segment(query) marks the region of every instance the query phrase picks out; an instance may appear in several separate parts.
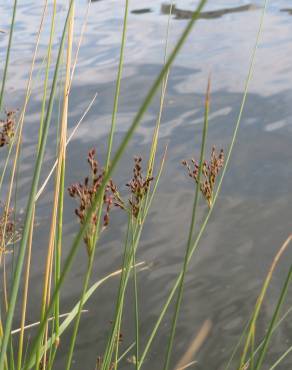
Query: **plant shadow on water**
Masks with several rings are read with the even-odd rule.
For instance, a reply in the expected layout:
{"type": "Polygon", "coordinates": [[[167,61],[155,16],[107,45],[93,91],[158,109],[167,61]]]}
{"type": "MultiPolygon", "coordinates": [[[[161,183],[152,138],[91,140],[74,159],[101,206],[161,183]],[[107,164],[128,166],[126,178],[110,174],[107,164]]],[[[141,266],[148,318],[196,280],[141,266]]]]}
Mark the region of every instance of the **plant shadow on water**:
{"type": "MultiPolygon", "coordinates": [[[[199,19],[214,19],[222,17],[227,14],[246,12],[259,9],[256,5],[252,4],[247,4],[245,5],[240,6],[218,9],[219,10],[206,11],[202,11],[199,16],[199,19]]],[[[177,19],[189,19],[192,17],[193,13],[192,11],[179,8],[174,5],[172,8],[172,13],[175,17],[177,19]]],[[[170,13],[171,5],[169,4],[162,4],[161,7],[161,14],[163,14],[167,15],[170,13]]]]}
{"type": "MultiPolygon", "coordinates": [[[[177,360],[202,322],[208,317],[212,322],[212,331],[197,359],[199,369],[221,368],[231,354],[226,350],[238,337],[260,288],[261,282],[278,246],[278,241],[287,229],[291,205],[286,198],[286,189],[292,186],[292,168],[286,165],[291,159],[291,129],[284,125],[282,129],[274,131],[269,128],[272,123],[278,121],[288,122],[292,114],[290,102],[291,92],[285,92],[266,97],[250,93],[238,142],[229,173],[224,182],[223,192],[187,278],[185,303],[181,314],[186,318],[178,325],[178,342],[175,360],[177,360]],[[274,233],[265,233],[272,228],[274,233]],[[188,322],[195,323],[189,327],[188,322]]],[[[141,331],[146,338],[179,268],[185,245],[184,236],[188,229],[192,188],[181,163],[182,159],[198,154],[201,131],[203,94],[177,93],[177,85],[186,76],[197,71],[174,67],[170,76],[165,111],[161,127],[159,157],[165,145],[169,147],[166,165],[149,219],[146,225],[137,259],[147,261],[150,265],[149,269],[139,274],[140,293],[144,296],[141,308],[141,331]]],[[[77,135],[68,148],[67,185],[85,176],[87,172],[86,156],[89,148],[96,147],[98,160],[103,163],[105,158],[107,137],[101,124],[109,117],[111,107],[107,100],[112,92],[112,84],[102,84],[97,87],[100,92],[97,103],[82,124],[77,135]],[[92,131],[98,132],[98,139],[92,138],[92,131]]],[[[117,279],[107,283],[85,306],[90,312],[83,314],[77,350],[74,354],[75,364],[93,364],[104,346],[113,308],[112,302],[117,288],[117,279]]],[[[210,118],[209,142],[226,150],[241,100],[241,94],[222,91],[213,91],[210,118]]],[[[122,250],[121,239],[125,229],[123,212],[112,211],[110,229],[105,231],[99,244],[93,276],[97,279],[119,267],[122,250]]],[[[124,78],[120,114],[126,126],[119,126],[115,138],[115,146],[121,141],[130,119],[143,96],[143,92],[136,94],[139,86],[147,84],[148,76],[155,74],[159,66],[145,65],[137,68],[135,76],[124,78]]],[[[148,133],[154,125],[158,105],[154,103],[113,177],[123,194],[127,193],[126,184],[131,174],[131,163],[134,155],[147,156],[147,149],[151,138],[148,133]]],[[[50,198],[53,188],[50,182],[45,198],[40,200],[36,233],[38,247],[34,252],[32,268],[32,281],[34,294],[40,294],[42,270],[37,261],[42,258],[47,241],[43,236],[48,232],[50,198]]],[[[66,313],[76,301],[76,294],[81,288],[82,276],[87,257],[85,251],[81,248],[65,289],[63,308],[66,313]]],[[[69,120],[74,123],[78,118],[81,107],[90,99],[96,89],[96,85],[77,86],[71,93],[72,113],[69,120]]],[[[74,206],[67,196],[64,216],[65,250],[78,226],[72,218],[74,206]]],[[[130,309],[125,315],[123,330],[125,346],[134,329],[130,309]]],[[[61,369],[66,359],[66,344],[70,339],[70,330],[62,340],[62,350],[55,365],[61,369]]],[[[24,190],[29,187],[31,169],[28,165],[20,174],[24,190]]],[[[159,353],[156,349],[151,355],[151,368],[159,369],[159,353]]],[[[164,336],[169,329],[167,325],[162,327],[157,343],[159,348],[164,346],[164,336]]],[[[36,304],[29,306],[30,320],[40,311],[36,304]]],[[[268,304],[264,307],[260,332],[264,327],[264,321],[270,312],[268,304]]],[[[285,323],[281,334],[284,343],[290,336],[285,323]]],[[[277,282],[271,295],[270,300],[277,296],[277,282]]],[[[284,344],[278,346],[271,358],[280,352],[284,344]]],[[[286,270],[285,265],[277,280],[282,280],[286,270]]],[[[200,207],[200,218],[205,210],[203,202],[200,207]]],[[[134,299],[129,292],[128,298],[130,306],[134,299]]],[[[33,130],[34,122],[26,130],[33,130]]],[[[129,364],[125,363],[121,368],[128,368],[129,364]]]]}

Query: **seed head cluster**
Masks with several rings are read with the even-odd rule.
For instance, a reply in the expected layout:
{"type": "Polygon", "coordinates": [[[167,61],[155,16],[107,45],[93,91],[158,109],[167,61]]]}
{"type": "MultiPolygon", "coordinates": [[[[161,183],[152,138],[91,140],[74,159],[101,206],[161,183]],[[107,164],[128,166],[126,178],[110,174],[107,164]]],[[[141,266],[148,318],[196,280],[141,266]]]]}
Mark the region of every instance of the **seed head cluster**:
{"type": "Polygon", "coordinates": [[[1,255],[4,250],[7,252],[6,248],[20,240],[21,235],[21,231],[19,227],[18,228],[18,223],[14,218],[14,212],[12,208],[9,208],[6,212],[6,209],[4,205],[0,202],[0,249],[1,255]]]}
{"type": "Polygon", "coordinates": [[[135,157],[134,160],[133,177],[130,182],[127,183],[126,186],[129,187],[131,195],[129,201],[130,207],[133,215],[136,219],[138,217],[141,205],[142,200],[145,196],[149,190],[150,184],[153,179],[153,177],[148,176],[144,177],[142,171],[142,165],[141,167],[142,157],[135,157]]]}
{"type": "Polygon", "coordinates": [[[222,148],[218,154],[215,147],[213,145],[211,152],[211,157],[209,161],[204,160],[202,168],[202,176],[203,174],[199,185],[199,166],[198,162],[193,158],[190,165],[185,159],[182,163],[187,169],[189,175],[200,187],[201,192],[206,200],[210,208],[212,206],[214,190],[216,179],[218,175],[224,164],[224,152],[222,148]]]}
{"type": "Polygon", "coordinates": [[[4,120],[0,120],[0,147],[4,147],[4,146],[9,144],[15,133],[15,112],[13,111],[6,111],[6,119],[4,120]]]}
{"type": "MultiPolygon", "coordinates": [[[[108,182],[105,187],[103,201],[103,207],[104,211],[103,218],[103,228],[105,228],[109,225],[110,217],[110,212],[112,208],[116,207],[127,211],[136,218],[138,217],[143,199],[148,192],[153,177],[147,176],[143,176],[141,162],[143,161],[141,157],[134,157],[133,177],[126,185],[130,191],[128,207],[120,195],[117,187],[111,179],[108,182]]],[[[87,160],[90,168],[90,176],[85,178],[83,182],[75,183],[68,188],[69,195],[73,198],[78,199],[79,207],[75,209],[75,213],[78,218],[80,223],[84,224],[88,210],[92,208],[95,197],[103,182],[105,174],[105,170],[99,164],[95,157],[95,149],[91,149],[88,154],[87,160]]],[[[84,241],[89,255],[91,254],[92,244],[95,233],[96,235],[97,219],[97,211],[93,214],[84,236],[84,241]]]]}
{"type": "MultiPolygon", "coordinates": [[[[80,223],[83,224],[86,218],[87,211],[91,208],[96,194],[103,182],[105,171],[99,164],[95,157],[95,149],[90,149],[87,160],[90,168],[90,176],[84,179],[83,183],[77,183],[70,186],[68,190],[70,196],[77,199],[79,203],[79,207],[75,209],[75,213],[79,219],[80,223]]],[[[103,226],[104,228],[108,226],[110,219],[109,215],[112,208],[115,207],[124,208],[123,203],[118,193],[117,188],[113,181],[110,179],[105,188],[103,200],[104,213],[103,218],[103,226]]],[[[97,221],[97,213],[94,212],[90,224],[84,237],[84,241],[86,245],[89,255],[91,251],[92,241],[96,231],[97,221]]]]}

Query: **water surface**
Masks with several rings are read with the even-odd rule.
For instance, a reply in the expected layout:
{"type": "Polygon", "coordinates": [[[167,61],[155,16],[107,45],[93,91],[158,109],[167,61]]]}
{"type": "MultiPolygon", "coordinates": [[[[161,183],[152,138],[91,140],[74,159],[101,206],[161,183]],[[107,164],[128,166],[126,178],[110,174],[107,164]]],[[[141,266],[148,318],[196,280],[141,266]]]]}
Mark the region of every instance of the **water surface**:
{"type": "MultiPolygon", "coordinates": [[[[194,369],[219,370],[223,369],[251,311],[263,279],[278,248],[291,232],[292,144],[292,92],[291,85],[292,21],[289,0],[272,1],[266,15],[262,40],[257,54],[255,69],[233,157],[216,207],[189,270],[178,328],[173,363],[178,360],[204,321],[211,320],[212,330],[200,352],[194,369]]],[[[229,13],[214,19],[200,19],[171,70],[161,128],[159,151],[160,157],[168,144],[167,163],[141,241],[138,258],[148,262],[151,268],[139,274],[139,286],[142,341],[146,340],[182,263],[193,198],[193,188],[180,161],[198,155],[202,126],[204,97],[208,75],[212,72],[212,91],[208,151],[213,144],[227,149],[239,111],[245,80],[261,14],[261,1],[255,1],[253,11],[229,13]]],[[[86,34],[81,51],[71,95],[69,123],[72,129],[94,95],[98,93],[96,101],[69,147],[66,185],[78,180],[87,175],[86,154],[91,147],[96,147],[100,161],[104,161],[110,120],[119,53],[123,12],[123,1],[103,0],[92,3],[86,34]]],[[[161,1],[132,1],[130,7],[127,43],[115,142],[116,148],[163,63],[164,43],[168,16],[161,14],[161,1]]],[[[23,0],[19,6],[5,101],[8,108],[21,108],[36,32],[40,20],[41,3],[34,0],[23,0]]],[[[99,290],[85,307],[90,311],[83,316],[72,369],[93,369],[96,358],[103,350],[113,311],[117,280],[112,280],[99,290]]],[[[38,226],[34,245],[31,296],[28,321],[33,322],[39,313],[39,295],[42,285],[42,262],[45,256],[53,186],[52,180],[39,204],[37,215],[38,226]]],[[[42,92],[41,78],[35,78],[34,89],[25,124],[22,158],[19,179],[19,208],[23,207],[30,187],[42,92]]],[[[125,230],[125,216],[116,210],[112,215],[110,229],[102,236],[97,253],[93,282],[120,266],[123,239],[125,230]]],[[[132,157],[137,154],[147,156],[159,105],[156,97],[135,135],[114,176],[116,182],[122,186],[127,182],[131,174],[132,157]]],[[[64,313],[71,308],[78,297],[86,264],[86,254],[82,245],[62,299],[64,313]]],[[[263,332],[288,269],[292,255],[289,249],[274,277],[258,328],[263,332]]],[[[268,360],[270,366],[292,342],[289,317],[274,337],[268,360]]],[[[159,370],[169,328],[170,312],[161,328],[145,367],[159,370]]],[[[68,249],[78,225],[73,216],[74,202],[66,196],[64,252],[68,249]]],[[[133,341],[133,298],[129,293],[123,328],[125,349],[133,341]]],[[[56,119],[55,115],[49,139],[43,176],[54,160],[56,119]]],[[[244,6],[251,2],[219,0],[208,4],[206,11],[244,6]]],[[[168,45],[173,46],[188,21],[172,19],[168,45]]],[[[11,3],[3,0],[0,4],[1,29],[7,29],[11,14],[11,3]]],[[[87,2],[78,0],[76,15],[76,43],[80,32],[87,2]]],[[[62,341],[56,368],[63,369],[70,332],[62,341]]],[[[37,71],[45,54],[49,24],[47,20],[37,62],[37,71]]],[[[65,13],[65,2],[59,1],[56,31],[60,34],[65,13]]],[[[198,1],[176,1],[177,8],[193,10],[198,1]]],[[[4,59],[7,34],[0,33],[0,61],[4,59]]],[[[278,368],[285,370],[292,366],[292,359],[288,357],[278,368]]],[[[201,215],[207,210],[203,202],[200,209],[201,215]]],[[[132,367],[125,361],[121,368],[132,367]]]]}

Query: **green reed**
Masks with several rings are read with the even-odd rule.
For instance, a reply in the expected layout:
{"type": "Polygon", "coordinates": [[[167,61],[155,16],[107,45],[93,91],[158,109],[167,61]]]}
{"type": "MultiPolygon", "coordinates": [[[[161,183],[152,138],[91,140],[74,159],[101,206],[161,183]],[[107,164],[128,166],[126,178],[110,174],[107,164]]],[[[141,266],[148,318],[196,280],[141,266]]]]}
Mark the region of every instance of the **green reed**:
{"type": "Polygon", "coordinates": [[[16,13],[18,4],[18,0],[14,0],[13,10],[12,15],[12,17],[10,25],[9,37],[8,44],[6,52],[6,56],[4,69],[2,77],[0,95],[0,112],[2,109],[3,105],[3,101],[6,83],[10,59],[10,55],[13,37],[13,35],[15,24],[16,13]]]}

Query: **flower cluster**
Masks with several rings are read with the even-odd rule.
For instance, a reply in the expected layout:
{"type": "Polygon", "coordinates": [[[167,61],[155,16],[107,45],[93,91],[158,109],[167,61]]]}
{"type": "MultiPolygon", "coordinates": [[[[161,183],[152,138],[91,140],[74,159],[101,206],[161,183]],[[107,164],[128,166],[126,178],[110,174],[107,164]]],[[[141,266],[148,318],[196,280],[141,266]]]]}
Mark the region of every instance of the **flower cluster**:
{"type": "Polygon", "coordinates": [[[133,216],[136,218],[138,217],[141,205],[142,200],[148,192],[150,184],[153,179],[153,177],[148,176],[144,177],[142,173],[142,169],[141,165],[142,159],[141,157],[135,157],[134,160],[133,177],[130,182],[125,185],[130,188],[131,196],[129,200],[130,205],[133,216]]]}
{"type": "MultiPolygon", "coordinates": [[[[78,199],[80,207],[75,209],[75,213],[79,219],[80,223],[83,224],[86,218],[87,211],[91,208],[97,192],[103,183],[105,171],[99,164],[95,157],[95,150],[93,149],[88,152],[88,163],[90,167],[90,177],[86,177],[83,183],[78,183],[71,185],[68,189],[69,195],[74,198],[78,199]]],[[[112,180],[109,180],[105,187],[103,199],[104,212],[103,219],[103,228],[109,225],[109,216],[110,210],[114,207],[125,208],[116,187],[112,180]]],[[[88,252],[90,255],[93,238],[96,232],[97,220],[97,213],[94,212],[89,226],[85,234],[84,239],[88,252]]]]}
{"type": "Polygon", "coordinates": [[[14,212],[12,208],[8,208],[7,212],[5,207],[1,202],[0,204],[0,254],[2,254],[2,252],[7,251],[6,248],[20,240],[21,234],[21,232],[17,225],[17,223],[14,219],[14,212]]]}
{"type": "Polygon", "coordinates": [[[190,164],[185,160],[181,163],[186,167],[190,177],[194,179],[196,183],[200,186],[200,189],[210,208],[212,206],[213,196],[216,179],[220,171],[224,164],[224,152],[222,148],[217,155],[215,146],[213,146],[211,152],[211,157],[209,162],[205,161],[203,162],[202,171],[203,178],[201,178],[200,184],[199,184],[199,165],[197,161],[193,159],[191,160],[192,164],[192,169],[190,164]]]}
{"type": "MultiPolygon", "coordinates": [[[[139,157],[135,157],[134,160],[133,177],[126,185],[129,189],[130,193],[129,200],[129,207],[127,207],[120,195],[117,187],[111,179],[107,183],[104,190],[103,203],[103,208],[104,212],[103,217],[103,228],[108,226],[110,219],[109,215],[112,208],[117,207],[121,209],[126,210],[136,218],[138,218],[141,206],[141,202],[149,190],[150,184],[154,177],[147,176],[143,176],[141,164],[143,158],[139,157]]],[[[68,189],[69,195],[72,197],[77,199],[79,203],[79,207],[75,209],[75,213],[81,224],[84,224],[88,211],[93,205],[94,199],[104,180],[105,171],[99,164],[95,157],[95,150],[93,149],[89,151],[87,160],[90,168],[90,176],[85,178],[83,182],[73,184],[68,189]]],[[[92,214],[90,222],[85,233],[84,240],[88,253],[90,256],[93,240],[96,233],[97,221],[98,216],[97,211],[92,214]]]]}
{"type": "Polygon", "coordinates": [[[15,112],[13,111],[7,111],[6,114],[6,119],[4,120],[0,120],[0,147],[2,147],[9,144],[14,135],[15,131],[15,112]]]}

